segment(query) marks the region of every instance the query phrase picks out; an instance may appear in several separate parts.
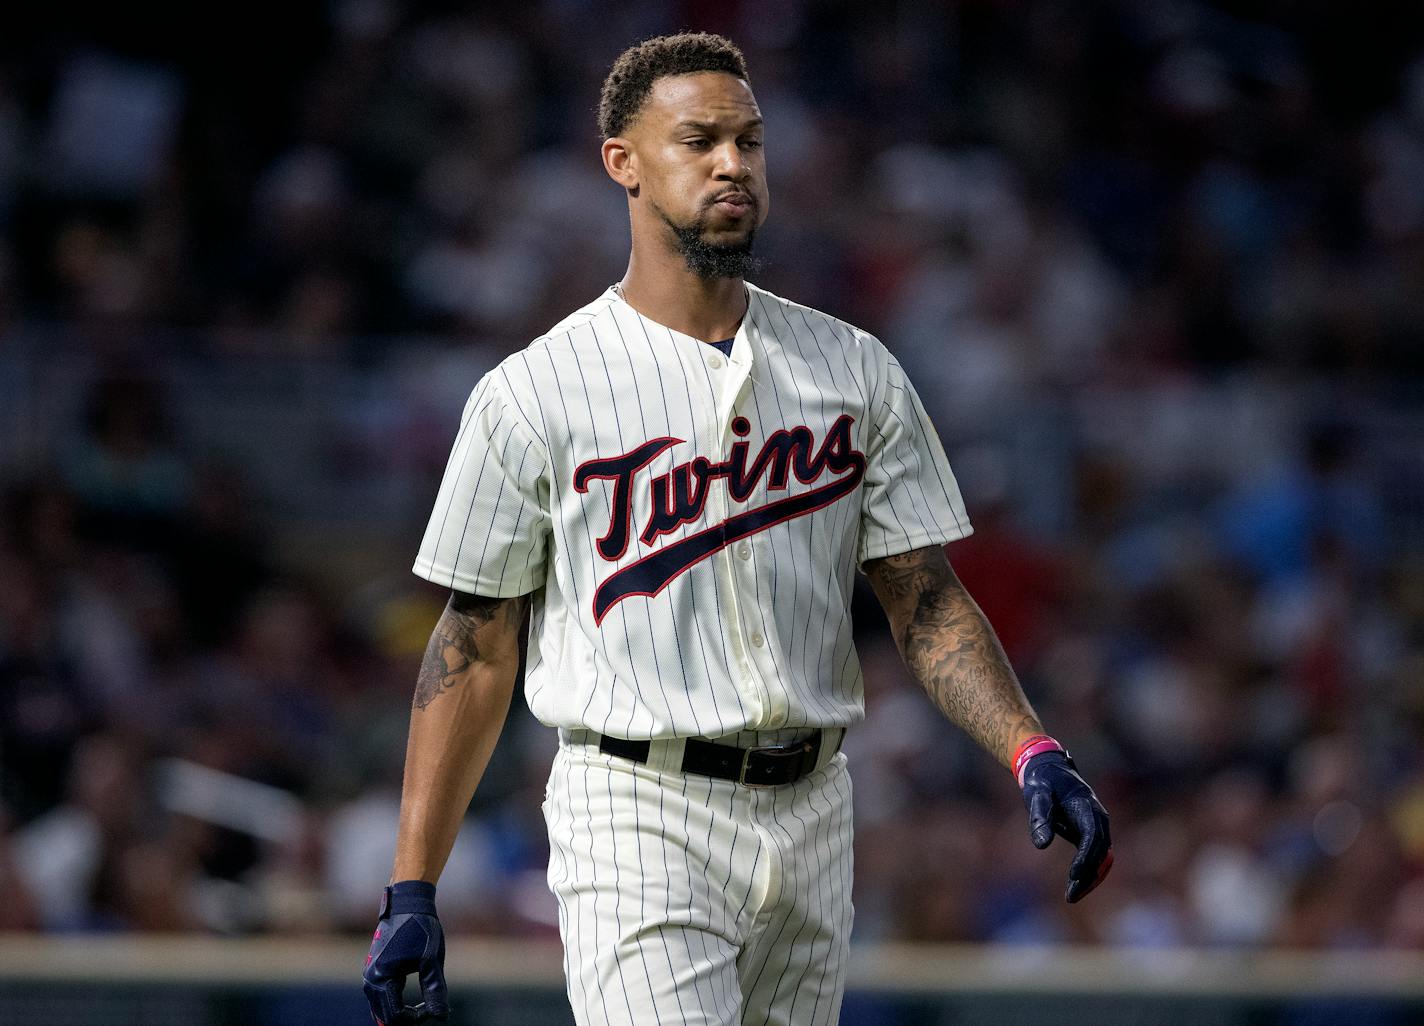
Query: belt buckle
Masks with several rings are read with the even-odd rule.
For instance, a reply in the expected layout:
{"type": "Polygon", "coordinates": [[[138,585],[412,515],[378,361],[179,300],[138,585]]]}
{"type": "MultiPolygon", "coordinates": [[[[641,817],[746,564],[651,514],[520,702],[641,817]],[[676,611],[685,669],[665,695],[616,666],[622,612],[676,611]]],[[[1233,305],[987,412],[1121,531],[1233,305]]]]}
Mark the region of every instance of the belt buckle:
{"type": "Polygon", "coordinates": [[[769,746],[744,749],[737,782],[748,787],[772,787],[779,786],[779,782],[755,782],[747,779],[747,774],[753,754],[762,753],[775,758],[795,757],[803,759],[810,754],[814,746],[811,738],[791,745],[769,746]]]}

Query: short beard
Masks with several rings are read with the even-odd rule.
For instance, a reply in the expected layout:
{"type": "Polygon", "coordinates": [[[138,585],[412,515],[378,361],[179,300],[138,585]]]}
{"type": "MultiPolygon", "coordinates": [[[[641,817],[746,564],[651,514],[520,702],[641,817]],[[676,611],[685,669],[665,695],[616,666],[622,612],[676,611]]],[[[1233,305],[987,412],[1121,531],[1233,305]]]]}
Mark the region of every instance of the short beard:
{"type": "Polygon", "coordinates": [[[704,281],[723,279],[740,279],[759,270],[763,262],[752,254],[756,229],[751,229],[741,242],[718,245],[707,242],[703,237],[706,230],[706,215],[701,215],[688,226],[679,226],[659,209],[659,214],[672,232],[676,241],[676,247],[691,271],[704,281]]]}

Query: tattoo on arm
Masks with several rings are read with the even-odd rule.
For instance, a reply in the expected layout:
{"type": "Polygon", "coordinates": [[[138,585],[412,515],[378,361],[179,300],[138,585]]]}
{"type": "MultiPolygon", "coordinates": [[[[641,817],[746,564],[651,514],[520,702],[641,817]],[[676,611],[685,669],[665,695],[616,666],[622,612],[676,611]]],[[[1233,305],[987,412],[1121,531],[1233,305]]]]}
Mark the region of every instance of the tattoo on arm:
{"type": "Polygon", "coordinates": [[[1013,742],[1024,735],[1043,731],[987,619],[958,579],[939,545],[867,562],[866,572],[889,618],[892,632],[907,666],[944,714],[1005,765],[1013,742]]]}
{"type": "Polygon", "coordinates": [[[454,592],[432,634],[419,671],[413,702],[416,707],[423,710],[444,693],[462,683],[466,674],[476,663],[510,655],[511,645],[517,649],[517,638],[529,597],[490,598],[454,592]]]}

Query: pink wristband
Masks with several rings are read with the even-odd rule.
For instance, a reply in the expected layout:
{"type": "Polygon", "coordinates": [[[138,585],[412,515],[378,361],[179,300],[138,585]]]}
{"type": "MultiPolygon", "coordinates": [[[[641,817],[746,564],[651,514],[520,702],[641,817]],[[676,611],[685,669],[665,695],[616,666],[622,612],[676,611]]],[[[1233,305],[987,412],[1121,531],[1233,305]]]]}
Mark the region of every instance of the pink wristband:
{"type": "Polygon", "coordinates": [[[1024,773],[1028,762],[1036,755],[1052,751],[1067,751],[1056,739],[1046,735],[1034,735],[1021,742],[1015,752],[1012,762],[1013,771],[1020,787],[1024,785],[1024,773]]]}

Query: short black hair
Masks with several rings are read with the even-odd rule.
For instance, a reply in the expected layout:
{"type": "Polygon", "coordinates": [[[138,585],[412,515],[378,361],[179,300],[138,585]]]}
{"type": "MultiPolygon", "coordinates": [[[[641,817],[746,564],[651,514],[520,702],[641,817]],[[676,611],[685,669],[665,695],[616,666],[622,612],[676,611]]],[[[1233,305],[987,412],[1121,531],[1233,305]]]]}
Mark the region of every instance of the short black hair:
{"type": "Polygon", "coordinates": [[[636,119],[654,83],[659,79],[667,76],[705,72],[724,72],[748,81],[745,59],[739,48],[725,37],[710,33],[682,33],[648,39],[626,50],[617,58],[603,84],[598,112],[598,128],[603,138],[618,136],[636,119]]]}

